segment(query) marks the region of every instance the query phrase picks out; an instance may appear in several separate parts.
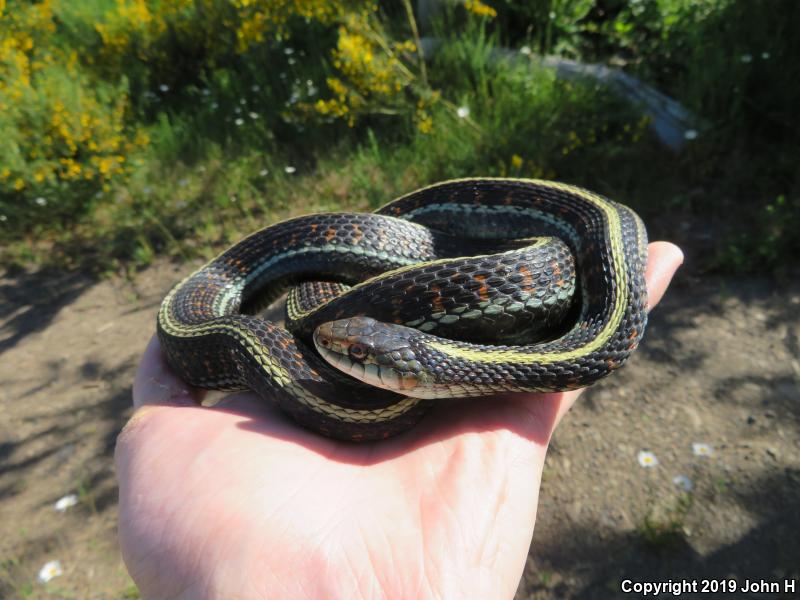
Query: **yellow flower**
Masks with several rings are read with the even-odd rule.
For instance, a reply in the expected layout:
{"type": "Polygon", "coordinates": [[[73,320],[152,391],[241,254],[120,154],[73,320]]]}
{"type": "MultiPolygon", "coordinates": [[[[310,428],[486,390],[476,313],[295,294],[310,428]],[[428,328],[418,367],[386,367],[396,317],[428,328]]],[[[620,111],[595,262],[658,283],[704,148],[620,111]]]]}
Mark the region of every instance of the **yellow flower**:
{"type": "Polygon", "coordinates": [[[484,4],[478,0],[465,0],[464,5],[466,10],[478,16],[492,18],[497,16],[496,10],[490,6],[484,4]]]}
{"type": "Polygon", "coordinates": [[[511,156],[511,165],[514,169],[518,170],[522,167],[523,163],[523,159],[519,155],[515,154],[511,156]]]}
{"type": "Polygon", "coordinates": [[[426,134],[430,133],[433,127],[433,122],[431,118],[426,116],[418,122],[418,128],[421,133],[426,134]]]}

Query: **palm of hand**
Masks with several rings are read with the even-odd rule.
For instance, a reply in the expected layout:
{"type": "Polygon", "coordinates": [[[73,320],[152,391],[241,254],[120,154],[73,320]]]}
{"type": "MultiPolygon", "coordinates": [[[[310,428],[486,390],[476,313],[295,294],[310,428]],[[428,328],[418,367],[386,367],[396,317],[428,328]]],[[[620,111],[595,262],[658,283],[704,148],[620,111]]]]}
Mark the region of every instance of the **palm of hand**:
{"type": "Polygon", "coordinates": [[[130,434],[146,435],[150,445],[138,449],[133,459],[120,461],[120,480],[148,493],[130,497],[121,485],[121,536],[127,564],[136,582],[149,582],[153,588],[142,587],[145,597],[205,597],[211,586],[221,597],[256,589],[270,597],[352,597],[353,589],[368,597],[384,589],[399,597],[488,597],[490,592],[510,597],[516,588],[531,538],[545,445],[564,395],[543,396],[537,400],[497,399],[497,411],[480,410],[474,401],[461,408],[457,422],[445,423],[456,411],[445,409],[408,434],[374,446],[340,443],[303,432],[252,394],[240,394],[222,402],[218,409],[153,407],[146,421],[136,420],[119,438],[122,446],[130,434]],[[299,573],[316,574],[309,580],[299,573]]]}

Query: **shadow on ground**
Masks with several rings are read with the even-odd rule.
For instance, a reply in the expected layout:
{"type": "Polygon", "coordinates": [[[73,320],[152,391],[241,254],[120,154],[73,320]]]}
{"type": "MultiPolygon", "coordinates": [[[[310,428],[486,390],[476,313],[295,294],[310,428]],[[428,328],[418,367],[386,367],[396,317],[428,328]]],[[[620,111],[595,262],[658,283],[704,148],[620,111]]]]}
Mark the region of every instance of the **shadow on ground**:
{"type": "Polygon", "coordinates": [[[0,355],[4,354],[27,336],[46,329],[58,313],[66,306],[71,305],[94,281],[78,273],[59,273],[48,271],[40,273],[24,274],[0,281],[0,320],[3,324],[0,340],[0,355]]]}
{"type": "MultiPolygon", "coordinates": [[[[767,476],[737,494],[741,508],[757,516],[760,523],[745,535],[705,556],[693,550],[685,533],[667,536],[655,541],[643,532],[622,533],[610,531],[603,532],[603,539],[598,538],[596,530],[573,528],[557,539],[540,540],[533,548],[531,556],[537,565],[546,565],[546,570],[539,572],[539,576],[523,582],[520,588],[521,597],[546,593],[545,597],[591,600],[631,596],[620,591],[621,581],[646,582],[721,580],[735,578],[740,586],[748,579],[752,581],[778,581],[797,573],[800,552],[797,548],[796,537],[800,527],[800,515],[796,509],[800,502],[800,471],[790,470],[784,473],[767,476]],[[585,582],[571,587],[565,580],[552,586],[542,582],[541,572],[557,572],[564,580],[573,575],[585,582]]],[[[726,598],[751,598],[760,596],[739,592],[719,595],[726,598]]],[[[697,595],[685,594],[680,598],[716,597],[698,590],[697,595]]],[[[709,498],[695,498],[695,502],[706,502],[709,498]]],[[[704,535],[701,530],[694,535],[704,535]]]]}

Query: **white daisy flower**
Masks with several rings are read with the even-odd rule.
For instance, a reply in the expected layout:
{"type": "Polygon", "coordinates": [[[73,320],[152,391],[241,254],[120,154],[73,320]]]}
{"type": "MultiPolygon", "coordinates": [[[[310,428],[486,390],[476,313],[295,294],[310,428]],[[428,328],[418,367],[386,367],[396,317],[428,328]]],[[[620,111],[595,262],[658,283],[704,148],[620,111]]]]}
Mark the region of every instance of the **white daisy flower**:
{"type": "Polygon", "coordinates": [[[761,58],[764,60],[768,60],[770,57],[770,53],[765,51],[761,53],[761,58]]]}
{"type": "Polygon", "coordinates": [[[249,117],[254,120],[259,118],[259,114],[255,112],[249,112],[249,117]]]}
{"type": "Polygon", "coordinates": [[[684,132],[684,138],[687,140],[693,140],[697,138],[698,137],[698,133],[697,131],[693,129],[689,129],[684,132]]]}
{"type": "Polygon", "coordinates": [[[260,90],[260,86],[257,84],[253,84],[255,85],[252,85],[251,89],[253,92],[257,92],[260,90]]]}
{"type": "Polygon", "coordinates": [[[288,174],[292,174],[296,172],[296,168],[293,166],[286,166],[284,169],[284,171],[288,174]]]}
{"type": "Polygon", "coordinates": [[[745,54],[741,55],[740,60],[743,63],[751,63],[752,61],[752,55],[750,54],[745,54]]]}
{"type": "Polygon", "coordinates": [[[6,215],[2,214],[0,214],[0,222],[4,222],[8,219],[6,215]]]}
{"type": "Polygon", "coordinates": [[[46,206],[48,202],[46,198],[42,197],[38,197],[33,201],[39,206],[46,206]]]}
{"type": "Polygon", "coordinates": [[[637,456],[637,460],[641,466],[647,468],[651,468],[657,466],[659,463],[658,459],[655,454],[649,451],[640,451],[637,456]]]}
{"type": "Polygon", "coordinates": [[[521,47],[519,51],[522,55],[529,56],[532,54],[532,49],[528,46],[526,45],[521,47]]]}
{"type": "Polygon", "coordinates": [[[694,455],[704,457],[710,457],[714,453],[713,447],[706,443],[692,443],[692,450],[694,455]]]}
{"type": "Polygon", "coordinates": [[[59,512],[65,512],[69,508],[76,505],[78,502],[78,496],[74,494],[70,494],[63,497],[56,501],[54,505],[55,510],[59,512]]]}
{"type": "Polygon", "coordinates": [[[693,490],[694,484],[688,476],[682,475],[677,475],[672,480],[675,485],[679,487],[684,491],[688,492],[693,490]]]}
{"type": "Polygon", "coordinates": [[[163,93],[164,93],[168,92],[170,88],[169,87],[167,84],[162,84],[160,85],[159,86],[159,90],[163,93]]]}
{"type": "Polygon", "coordinates": [[[243,125],[244,121],[242,118],[238,118],[233,122],[238,126],[239,126],[243,125]]]}
{"type": "Polygon", "coordinates": [[[466,106],[462,106],[457,108],[457,116],[460,118],[467,118],[470,114],[470,109],[466,106]]]}
{"type": "Polygon", "coordinates": [[[259,171],[259,175],[262,177],[266,177],[269,173],[269,170],[265,168],[259,171]]]}
{"type": "Polygon", "coordinates": [[[38,574],[38,578],[41,583],[46,583],[54,578],[63,574],[63,570],[59,561],[55,560],[47,563],[41,568],[38,574]]]}
{"type": "Polygon", "coordinates": [[[291,55],[295,52],[294,48],[290,47],[285,47],[284,50],[285,55],[291,55]]]}

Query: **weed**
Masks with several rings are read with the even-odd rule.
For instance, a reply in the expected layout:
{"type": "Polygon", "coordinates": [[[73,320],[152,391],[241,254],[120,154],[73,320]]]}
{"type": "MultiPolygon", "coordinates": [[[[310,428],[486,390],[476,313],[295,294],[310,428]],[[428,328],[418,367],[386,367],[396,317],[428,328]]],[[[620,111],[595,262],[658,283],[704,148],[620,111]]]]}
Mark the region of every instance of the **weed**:
{"type": "Polygon", "coordinates": [[[0,559],[0,594],[6,592],[13,593],[20,598],[27,598],[32,596],[33,592],[33,585],[23,574],[23,569],[20,560],[15,557],[0,559]]]}
{"type": "Polygon", "coordinates": [[[638,529],[638,533],[646,545],[656,550],[664,550],[675,547],[685,542],[685,528],[686,518],[693,504],[693,495],[689,493],[683,493],[677,499],[675,503],[662,514],[656,514],[655,509],[647,514],[638,529]]]}
{"type": "Polygon", "coordinates": [[[138,588],[135,584],[132,583],[122,591],[121,596],[126,600],[138,600],[142,597],[138,588]]]}
{"type": "Polygon", "coordinates": [[[80,502],[87,506],[91,511],[94,516],[98,515],[95,499],[95,495],[88,482],[88,477],[84,477],[79,480],[76,487],[80,502]]]}

